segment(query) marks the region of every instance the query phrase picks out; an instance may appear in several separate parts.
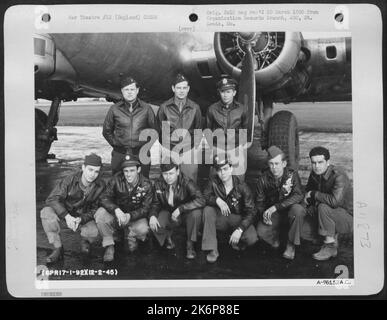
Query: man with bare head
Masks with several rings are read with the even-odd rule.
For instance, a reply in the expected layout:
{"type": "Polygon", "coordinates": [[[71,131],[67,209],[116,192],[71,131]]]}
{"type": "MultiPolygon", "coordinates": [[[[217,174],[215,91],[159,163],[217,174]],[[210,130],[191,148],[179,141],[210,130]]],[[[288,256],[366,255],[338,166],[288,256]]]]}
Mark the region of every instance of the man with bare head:
{"type": "Polygon", "coordinates": [[[330,164],[330,155],[329,150],[323,147],[315,147],[310,151],[309,156],[311,161],[312,169],[306,188],[306,194],[304,200],[307,207],[307,212],[314,220],[318,222],[318,233],[324,238],[324,242],[319,252],[313,254],[313,258],[317,260],[327,260],[337,255],[338,251],[338,234],[352,233],[353,229],[352,204],[352,199],[353,195],[351,185],[347,175],[344,171],[330,164]]]}
{"type": "MultiPolygon", "coordinates": [[[[139,139],[141,132],[146,129],[157,129],[157,125],[155,115],[152,108],[149,104],[138,98],[139,90],[139,86],[136,80],[131,77],[124,77],[120,83],[123,100],[118,102],[110,108],[106,116],[103,126],[103,135],[109,144],[113,147],[111,163],[112,173],[114,174],[120,171],[120,165],[127,152],[139,156],[141,147],[147,142],[139,139]]],[[[149,177],[150,163],[144,164],[141,158],[142,173],[145,177],[149,177]]]]}

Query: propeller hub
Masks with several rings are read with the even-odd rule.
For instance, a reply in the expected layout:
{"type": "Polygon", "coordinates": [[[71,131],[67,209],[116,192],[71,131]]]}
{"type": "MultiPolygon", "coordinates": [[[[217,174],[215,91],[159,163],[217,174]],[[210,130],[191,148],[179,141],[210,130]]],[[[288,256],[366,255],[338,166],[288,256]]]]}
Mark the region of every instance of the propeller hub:
{"type": "Polygon", "coordinates": [[[260,53],[258,52],[264,51],[267,46],[269,41],[269,37],[267,32],[253,32],[249,33],[245,32],[240,32],[242,33],[238,33],[238,41],[240,48],[244,51],[248,50],[249,47],[249,49],[253,49],[255,53],[260,53]]]}
{"type": "Polygon", "coordinates": [[[238,34],[242,41],[246,42],[250,42],[254,40],[256,37],[257,33],[255,32],[239,32],[238,34]]]}

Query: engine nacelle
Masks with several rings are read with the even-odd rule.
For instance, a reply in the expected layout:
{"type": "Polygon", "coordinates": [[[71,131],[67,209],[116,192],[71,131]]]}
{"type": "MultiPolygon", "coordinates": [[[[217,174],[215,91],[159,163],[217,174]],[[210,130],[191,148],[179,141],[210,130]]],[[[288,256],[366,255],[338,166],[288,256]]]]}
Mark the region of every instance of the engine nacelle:
{"type": "Polygon", "coordinates": [[[35,34],[34,37],[34,70],[36,78],[47,78],[54,73],[55,69],[55,45],[53,41],[49,35],[35,34]]]}
{"type": "Polygon", "coordinates": [[[305,88],[308,82],[309,76],[302,64],[305,56],[301,48],[303,39],[301,33],[295,32],[248,32],[239,33],[215,33],[214,42],[214,48],[218,63],[222,70],[234,78],[238,79],[241,74],[241,65],[245,52],[247,43],[251,46],[252,51],[255,61],[255,77],[257,86],[264,93],[272,92],[280,89],[278,98],[286,100],[288,95],[300,94],[305,88]]]}
{"type": "Polygon", "coordinates": [[[60,50],[56,48],[56,46],[51,36],[47,34],[34,34],[34,61],[35,83],[35,94],[36,98],[52,99],[56,96],[59,96],[65,100],[73,99],[73,89],[77,76],[75,70],[60,50]]]}

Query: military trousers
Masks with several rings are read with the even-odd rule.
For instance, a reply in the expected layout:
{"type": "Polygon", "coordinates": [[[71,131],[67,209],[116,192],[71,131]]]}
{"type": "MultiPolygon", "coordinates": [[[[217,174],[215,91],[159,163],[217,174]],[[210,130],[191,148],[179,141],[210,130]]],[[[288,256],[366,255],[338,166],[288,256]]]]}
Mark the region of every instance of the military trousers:
{"type": "MultiPolygon", "coordinates": [[[[202,250],[214,250],[218,248],[218,239],[217,235],[219,230],[224,235],[229,236],[239,225],[242,219],[242,216],[235,214],[230,214],[227,216],[223,216],[219,208],[210,206],[206,206],[203,211],[203,229],[202,246],[202,250]]],[[[249,246],[254,244],[258,240],[256,230],[253,225],[250,225],[241,235],[240,241],[248,245],[249,246]]]]}
{"type": "MultiPolygon", "coordinates": [[[[40,215],[41,219],[43,228],[45,232],[49,242],[51,244],[56,248],[60,248],[62,245],[62,240],[60,235],[61,229],[68,229],[66,222],[60,218],[52,207],[45,207],[41,210],[40,215]]],[[[78,228],[77,232],[80,232],[81,237],[91,243],[99,242],[100,240],[99,232],[95,220],[92,220],[82,225],[78,228]]]]}
{"type": "Polygon", "coordinates": [[[102,236],[102,246],[105,247],[110,245],[114,245],[115,241],[117,238],[117,231],[120,229],[124,229],[125,236],[127,240],[137,240],[145,241],[147,235],[149,231],[149,227],[148,222],[146,218],[142,218],[134,221],[130,220],[128,224],[121,226],[118,225],[117,218],[111,214],[104,208],[100,207],[97,211],[95,215],[95,221],[101,236],[102,236]]]}
{"type": "Polygon", "coordinates": [[[174,229],[178,227],[179,225],[184,224],[186,229],[187,240],[195,242],[197,241],[199,231],[201,226],[202,216],[202,209],[196,209],[185,213],[181,213],[176,222],[172,221],[171,216],[172,212],[164,209],[159,212],[157,218],[159,222],[160,226],[157,231],[153,231],[154,236],[158,241],[161,246],[163,246],[166,239],[172,236],[174,229]]]}
{"type": "Polygon", "coordinates": [[[264,224],[262,217],[261,216],[257,226],[257,234],[260,239],[262,239],[269,244],[272,245],[280,239],[280,234],[281,230],[287,230],[288,241],[296,245],[300,245],[300,240],[302,237],[304,223],[304,219],[306,215],[306,210],[302,205],[298,204],[293,204],[287,209],[279,211],[274,212],[271,216],[272,225],[264,224]]]}
{"type": "Polygon", "coordinates": [[[347,212],[344,208],[333,208],[325,204],[321,203],[316,206],[311,206],[307,207],[308,214],[312,216],[317,221],[318,225],[318,234],[322,236],[328,236],[332,237],[336,234],[345,234],[353,232],[353,216],[347,212]]]}

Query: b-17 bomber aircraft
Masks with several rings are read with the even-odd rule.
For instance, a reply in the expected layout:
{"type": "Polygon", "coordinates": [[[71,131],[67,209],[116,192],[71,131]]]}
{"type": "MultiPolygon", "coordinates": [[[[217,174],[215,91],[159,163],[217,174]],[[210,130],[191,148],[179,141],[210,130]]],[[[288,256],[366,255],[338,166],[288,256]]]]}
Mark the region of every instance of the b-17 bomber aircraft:
{"type": "Polygon", "coordinates": [[[273,102],[286,103],[304,101],[351,101],[351,37],[307,38],[300,32],[224,32],[220,33],[88,33],[66,34],[35,34],[34,41],[35,98],[47,99],[52,101],[48,115],[36,108],[36,161],[45,160],[52,143],[56,138],[56,127],[61,102],[75,100],[82,97],[96,97],[115,102],[121,99],[119,82],[122,76],[133,76],[141,86],[140,98],[156,106],[171,96],[171,84],[177,73],[183,72],[190,81],[190,97],[200,105],[204,114],[208,106],[217,100],[216,82],[225,74],[239,81],[238,100],[247,106],[249,115],[248,136],[249,143],[248,156],[248,170],[259,169],[265,162],[265,149],[271,145],[277,145],[287,154],[289,166],[297,168],[299,156],[299,146],[297,122],[295,117],[290,111],[279,111],[273,115],[273,102]]]}

